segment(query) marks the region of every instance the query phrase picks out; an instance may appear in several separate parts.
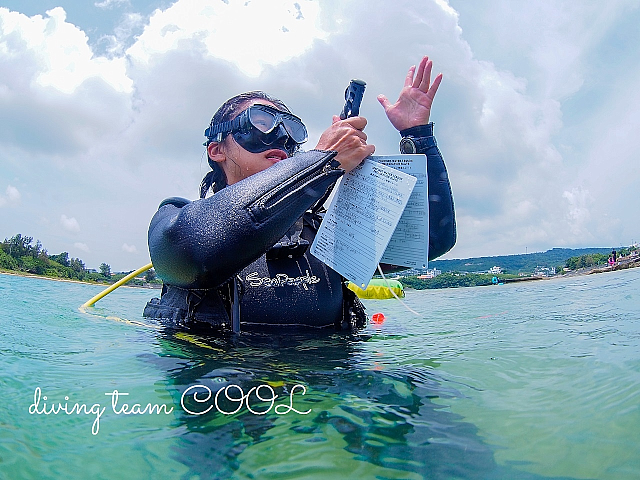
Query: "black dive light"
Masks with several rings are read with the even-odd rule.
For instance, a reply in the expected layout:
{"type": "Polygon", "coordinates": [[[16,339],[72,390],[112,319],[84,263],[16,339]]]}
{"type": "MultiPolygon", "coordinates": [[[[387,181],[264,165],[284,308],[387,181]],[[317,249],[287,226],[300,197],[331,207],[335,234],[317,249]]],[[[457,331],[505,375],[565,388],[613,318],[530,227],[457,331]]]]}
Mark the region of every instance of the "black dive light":
{"type": "Polygon", "coordinates": [[[366,85],[364,81],[357,79],[352,79],[349,84],[349,85],[345,91],[345,105],[339,117],[343,120],[350,117],[359,116],[359,111],[366,85]]]}

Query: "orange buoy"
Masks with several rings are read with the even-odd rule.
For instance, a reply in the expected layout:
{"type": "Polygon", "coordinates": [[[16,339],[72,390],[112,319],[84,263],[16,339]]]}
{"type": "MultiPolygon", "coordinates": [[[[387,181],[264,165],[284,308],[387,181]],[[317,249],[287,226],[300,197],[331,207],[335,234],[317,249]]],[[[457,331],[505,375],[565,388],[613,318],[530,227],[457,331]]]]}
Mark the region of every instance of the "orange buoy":
{"type": "Polygon", "coordinates": [[[376,313],[372,315],[372,323],[377,324],[381,324],[384,322],[385,318],[384,314],[382,313],[376,313]]]}

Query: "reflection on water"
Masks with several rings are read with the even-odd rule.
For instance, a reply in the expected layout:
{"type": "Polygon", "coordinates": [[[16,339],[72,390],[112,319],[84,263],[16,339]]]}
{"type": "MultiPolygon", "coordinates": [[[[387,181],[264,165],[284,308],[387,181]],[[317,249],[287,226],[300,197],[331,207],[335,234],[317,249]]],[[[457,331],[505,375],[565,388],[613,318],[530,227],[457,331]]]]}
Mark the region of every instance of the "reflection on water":
{"type": "MultiPolygon", "coordinates": [[[[301,476],[323,478],[336,473],[336,465],[342,464],[353,478],[420,478],[424,475],[433,478],[510,478],[507,470],[497,468],[492,449],[479,437],[477,428],[432,399],[450,399],[460,395],[458,391],[442,384],[434,373],[420,368],[405,368],[400,372],[371,370],[357,364],[368,337],[336,334],[276,336],[244,333],[239,338],[211,339],[186,335],[163,334],[161,355],[146,359],[165,371],[174,396],[174,403],[179,404],[184,391],[198,385],[205,385],[214,392],[236,384],[246,393],[253,387],[269,384],[280,397],[276,400],[288,406],[291,387],[298,384],[306,386],[306,395],[294,394],[294,406],[300,411],[312,411],[306,416],[292,411],[284,415],[257,415],[248,411],[245,404],[240,413],[229,417],[218,412],[212,400],[198,406],[191,400],[188,412],[199,412],[211,407],[209,412],[200,416],[180,412],[179,421],[184,430],[175,448],[174,458],[188,466],[192,474],[204,478],[227,478],[233,474],[239,477],[254,475],[255,461],[250,460],[254,450],[269,459],[268,463],[257,466],[265,476],[290,476],[298,468],[301,476]],[[324,463],[316,462],[313,457],[317,449],[324,463]]],[[[221,411],[234,411],[240,403],[227,402],[221,411]]],[[[271,402],[259,405],[253,396],[254,410],[266,410],[271,402]]],[[[239,399],[239,390],[233,387],[229,396],[239,399]]],[[[263,390],[263,399],[271,396],[263,390]]]]}

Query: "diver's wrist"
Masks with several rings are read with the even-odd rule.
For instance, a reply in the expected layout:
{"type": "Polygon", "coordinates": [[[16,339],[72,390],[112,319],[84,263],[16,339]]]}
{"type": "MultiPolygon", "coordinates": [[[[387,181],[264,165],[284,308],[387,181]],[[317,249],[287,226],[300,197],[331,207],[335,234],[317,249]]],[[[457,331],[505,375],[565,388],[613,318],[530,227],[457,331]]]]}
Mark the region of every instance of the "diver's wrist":
{"type": "Polygon", "coordinates": [[[411,127],[406,129],[400,130],[401,137],[406,137],[410,136],[413,137],[422,137],[433,136],[434,122],[429,123],[424,125],[419,125],[411,127]]]}

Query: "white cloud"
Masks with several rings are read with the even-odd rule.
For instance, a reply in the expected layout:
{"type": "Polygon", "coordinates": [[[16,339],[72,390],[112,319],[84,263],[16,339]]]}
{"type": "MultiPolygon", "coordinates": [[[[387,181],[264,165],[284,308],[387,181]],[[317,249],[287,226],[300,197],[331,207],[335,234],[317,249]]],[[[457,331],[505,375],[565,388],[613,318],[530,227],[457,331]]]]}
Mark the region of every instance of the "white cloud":
{"type": "Polygon", "coordinates": [[[72,245],[79,250],[80,250],[87,253],[90,251],[88,246],[85,243],[77,242],[72,245]]]}
{"type": "Polygon", "coordinates": [[[20,200],[21,196],[19,191],[14,187],[10,185],[9,184],[6,190],[6,195],[9,202],[17,202],[20,200]]]}
{"type": "Polygon", "coordinates": [[[130,245],[126,243],[124,243],[121,248],[122,248],[122,251],[129,253],[137,253],[137,247],[136,249],[135,245],[130,245]]]}
{"type": "Polygon", "coordinates": [[[586,224],[590,219],[589,205],[590,201],[590,196],[588,191],[583,189],[574,188],[570,191],[564,191],[563,196],[567,201],[569,205],[568,216],[567,214],[568,225],[574,234],[584,234],[586,224]]]}
{"type": "Polygon", "coordinates": [[[101,2],[95,2],[94,4],[97,8],[106,9],[111,9],[115,7],[117,7],[121,5],[130,5],[130,1],[128,0],[105,0],[101,2]]]}
{"type": "Polygon", "coordinates": [[[176,51],[190,51],[234,63],[247,75],[258,76],[266,65],[274,65],[298,55],[309,49],[315,39],[322,38],[325,34],[315,25],[321,4],[310,0],[274,0],[267,2],[248,2],[244,0],[179,0],[165,10],[156,10],[149,20],[149,24],[133,46],[126,53],[138,62],[148,63],[155,57],[176,51]]]}
{"type": "MultiPolygon", "coordinates": [[[[134,245],[144,245],[150,219],[162,198],[175,195],[196,198],[199,181],[208,170],[202,147],[203,131],[216,108],[227,98],[242,91],[262,89],[282,98],[306,123],[310,134],[309,149],[342,106],[344,89],[351,78],[363,78],[368,84],[361,112],[370,120],[366,131],[379,154],[397,153],[398,135],[389,124],[375,98],[380,92],[395,101],[408,67],[426,53],[445,76],[432,111],[438,141],[449,169],[457,211],[459,240],[450,257],[515,253],[564,246],[613,245],[635,238],[640,199],[636,193],[640,175],[635,158],[640,137],[633,134],[640,126],[634,80],[640,72],[636,28],[638,9],[614,0],[600,15],[601,5],[594,1],[578,7],[570,2],[545,0],[534,4],[432,0],[349,0],[285,1],[269,2],[179,0],[167,8],[156,10],[149,19],[130,11],[108,37],[110,59],[96,55],[81,27],[70,24],[59,7],[46,15],[29,17],[0,7],[0,155],[5,185],[14,178],[30,178],[29,200],[23,195],[20,209],[2,209],[12,231],[24,231],[29,218],[55,218],[64,210],[83,220],[82,230],[93,250],[85,260],[96,265],[106,260],[117,270],[130,270],[134,245]]],[[[54,252],[66,246],[48,244],[45,233],[33,232],[54,252]]],[[[0,201],[8,205],[8,193],[0,201]]]]}
{"type": "Polygon", "coordinates": [[[0,121],[4,127],[0,130],[0,147],[18,148],[27,155],[37,152],[45,152],[47,161],[68,162],[72,154],[89,151],[97,140],[108,138],[109,142],[131,122],[131,98],[133,83],[126,73],[127,59],[123,57],[110,59],[94,56],[85,33],[76,26],[67,22],[64,10],[58,7],[48,11],[46,16],[37,15],[30,17],[0,7],[0,64],[2,68],[0,79],[0,121]]]}
{"type": "Polygon", "coordinates": [[[21,197],[20,193],[17,188],[13,187],[12,185],[8,185],[5,192],[5,196],[0,196],[0,207],[8,205],[14,205],[19,202],[21,197]]]}
{"type": "Polygon", "coordinates": [[[114,29],[114,33],[109,35],[105,35],[100,38],[98,42],[107,44],[105,48],[111,58],[118,57],[124,57],[125,51],[130,45],[134,36],[138,31],[142,31],[144,27],[145,18],[141,15],[137,13],[128,13],[123,16],[121,21],[114,29]]]}
{"type": "Polygon", "coordinates": [[[33,79],[40,87],[52,87],[64,93],[72,93],[84,82],[92,78],[98,78],[110,85],[115,90],[121,92],[131,92],[132,83],[126,74],[125,58],[111,59],[93,56],[86,34],[76,26],[66,22],[66,14],[63,8],[57,7],[46,12],[46,19],[39,15],[29,17],[0,7],[0,19],[2,27],[2,42],[0,42],[0,51],[5,57],[14,58],[27,52],[36,59],[39,69],[33,79]]]}
{"type": "Polygon", "coordinates": [[[73,217],[70,218],[63,214],[62,214],[60,219],[60,223],[64,229],[72,233],[76,233],[80,232],[80,227],[78,221],[73,217]]]}

